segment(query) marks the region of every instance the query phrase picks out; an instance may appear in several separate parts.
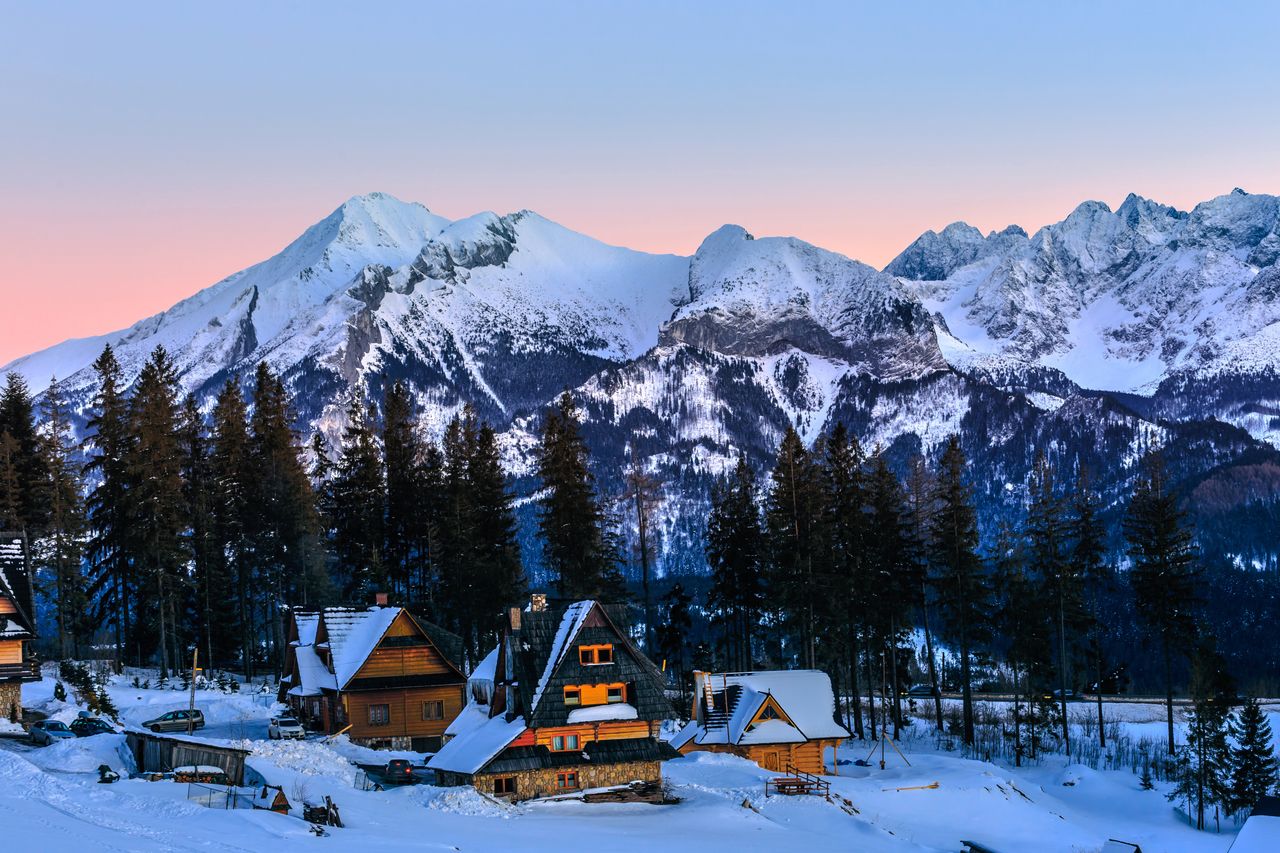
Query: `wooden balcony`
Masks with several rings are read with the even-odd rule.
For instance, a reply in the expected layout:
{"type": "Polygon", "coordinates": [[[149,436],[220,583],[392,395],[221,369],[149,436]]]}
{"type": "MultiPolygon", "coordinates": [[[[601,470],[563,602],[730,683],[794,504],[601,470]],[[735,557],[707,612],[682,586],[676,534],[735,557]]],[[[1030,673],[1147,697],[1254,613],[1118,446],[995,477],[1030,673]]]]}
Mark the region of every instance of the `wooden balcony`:
{"type": "Polygon", "coordinates": [[[18,681],[22,682],[37,681],[41,679],[40,666],[39,661],[30,660],[19,663],[0,663],[0,682],[11,681],[18,681]]]}

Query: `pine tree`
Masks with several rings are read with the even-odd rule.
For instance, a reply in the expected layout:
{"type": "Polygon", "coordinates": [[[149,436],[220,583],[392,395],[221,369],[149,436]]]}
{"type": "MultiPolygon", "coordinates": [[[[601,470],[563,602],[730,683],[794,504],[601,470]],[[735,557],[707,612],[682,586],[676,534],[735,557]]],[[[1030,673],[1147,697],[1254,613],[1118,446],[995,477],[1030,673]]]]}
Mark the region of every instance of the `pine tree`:
{"type": "MultiPolygon", "coordinates": [[[[821,481],[818,468],[795,430],[789,426],[780,444],[765,504],[765,552],[770,601],[777,610],[779,626],[788,631],[798,640],[799,660],[804,667],[812,668],[816,665],[817,597],[820,593],[815,592],[816,571],[820,571],[818,550],[822,509],[821,481]]],[[[785,658],[787,654],[785,646],[779,643],[779,656],[785,658]]]]}
{"type": "Polygon", "coordinates": [[[1027,523],[1027,535],[1031,550],[1031,560],[1046,588],[1046,598],[1054,615],[1056,670],[1062,741],[1065,752],[1070,753],[1070,730],[1067,709],[1067,693],[1070,682],[1069,668],[1070,658],[1069,651],[1075,647],[1077,633],[1083,627],[1083,579],[1077,572],[1068,550],[1068,520],[1064,501],[1056,487],[1054,470],[1042,452],[1036,458],[1030,485],[1030,500],[1027,523]]]}
{"type": "Polygon", "coordinates": [[[48,475],[48,512],[45,536],[38,544],[39,561],[53,576],[59,654],[62,658],[77,657],[88,627],[84,616],[87,605],[87,597],[81,565],[85,518],[83,503],[83,486],[79,466],[73,458],[73,434],[66,400],[60,384],[55,378],[44,395],[43,410],[45,431],[41,441],[42,468],[48,475]]]}
{"type": "Polygon", "coordinates": [[[139,532],[136,555],[143,582],[139,584],[140,601],[147,604],[144,610],[155,623],[146,623],[158,648],[162,673],[169,671],[177,659],[179,632],[176,603],[182,596],[184,553],[182,534],[185,525],[181,451],[178,442],[177,380],[172,362],[163,347],[156,347],[140,373],[129,406],[128,424],[132,439],[127,465],[131,495],[131,521],[139,532]]]}
{"type": "Polygon", "coordinates": [[[1149,761],[1144,764],[1142,776],[1140,778],[1140,788],[1143,790],[1153,790],[1155,786],[1150,771],[1150,763],[1149,761]]]}
{"type": "Polygon", "coordinates": [[[931,541],[932,561],[939,571],[945,617],[959,648],[961,678],[963,740],[966,745],[972,745],[975,738],[972,691],[972,668],[974,647],[980,639],[988,608],[989,586],[982,562],[977,553],[979,537],[971,490],[965,478],[966,460],[956,435],[948,440],[941,459],[936,484],[936,512],[933,518],[931,541]]]}
{"type": "Polygon", "coordinates": [[[26,531],[33,540],[41,534],[49,513],[48,473],[45,467],[35,423],[34,404],[24,378],[15,371],[6,375],[6,384],[0,395],[0,488],[0,523],[5,529],[26,531]]]}
{"type": "Polygon", "coordinates": [[[220,560],[200,590],[209,630],[206,635],[208,664],[225,661],[238,650],[242,671],[250,678],[252,673],[253,640],[251,605],[254,588],[247,520],[252,510],[252,481],[254,474],[250,455],[246,406],[238,383],[230,378],[218,393],[213,410],[210,467],[213,535],[220,560]],[[212,630],[216,621],[218,630],[212,630]]]}
{"type": "Polygon", "coordinates": [[[677,581],[659,603],[663,618],[656,631],[656,641],[658,650],[662,656],[666,667],[675,673],[675,679],[681,691],[681,707],[687,707],[690,673],[686,665],[689,659],[688,642],[692,627],[691,607],[693,598],[677,581]]]}
{"type": "Polygon", "coordinates": [[[1098,497],[1092,488],[1088,471],[1082,467],[1079,472],[1072,500],[1069,532],[1072,542],[1069,556],[1073,575],[1080,580],[1088,591],[1085,617],[1089,651],[1096,679],[1096,704],[1099,747],[1106,748],[1106,735],[1102,695],[1105,661],[1104,656],[1102,603],[1113,592],[1114,576],[1106,560],[1106,533],[1099,518],[1100,510],[1098,497]]]}
{"type": "Polygon", "coordinates": [[[373,593],[388,588],[382,551],[384,539],[384,491],[383,467],[372,417],[358,396],[353,394],[347,408],[348,424],[344,432],[341,454],[332,483],[334,540],[340,574],[344,580],[343,594],[351,601],[368,602],[373,593]]]}
{"type": "Polygon", "coordinates": [[[753,639],[760,621],[763,593],[760,581],[762,543],[762,535],[754,472],[740,453],[734,471],[713,485],[705,539],[705,550],[712,581],[708,604],[721,635],[726,665],[737,671],[747,671],[753,667],[753,639]]]}
{"type": "Polygon", "coordinates": [[[517,526],[514,509],[514,498],[508,486],[494,430],[486,423],[479,426],[467,467],[471,496],[468,502],[472,520],[469,526],[473,536],[472,544],[473,552],[472,567],[477,579],[477,595],[471,604],[474,633],[469,637],[471,660],[479,661],[485,651],[500,640],[503,613],[527,598],[527,589],[516,532],[517,526]]]}
{"type": "Polygon", "coordinates": [[[607,519],[597,497],[594,478],[588,467],[588,454],[573,399],[566,391],[545,415],[536,468],[545,494],[540,501],[539,528],[545,568],[556,578],[561,594],[568,598],[599,598],[618,601],[626,597],[618,568],[619,559],[606,528],[607,519]]]}
{"type": "Polygon", "coordinates": [[[386,486],[386,541],[384,549],[388,575],[392,588],[407,602],[415,599],[412,581],[419,573],[415,571],[417,555],[415,547],[418,540],[415,529],[419,521],[424,496],[420,480],[419,459],[422,453],[421,442],[414,427],[413,400],[407,387],[401,380],[387,385],[384,396],[382,436],[386,486]]]}
{"type": "Polygon", "coordinates": [[[1250,696],[1230,721],[1229,732],[1233,745],[1230,750],[1230,780],[1227,807],[1230,812],[1237,813],[1252,809],[1261,797],[1268,795],[1276,788],[1280,765],[1274,752],[1271,728],[1266,716],[1257,700],[1250,696]]]}
{"type": "Polygon", "coordinates": [[[661,494],[659,481],[641,468],[634,446],[631,451],[631,462],[624,478],[624,489],[621,499],[622,504],[634,514],[637,535],[636,552],[639,559],[642,589],[645,647],[646,652],[652,653],[654,640],[654,617],[651,590],[651,566],[657,546],[656,533],[652,526],[652,518],[660,501],[661,494]]]}
{"type": "Polygon", "coordinates": [[[132,610],[134,576],[131,554],[133,527],[130,522],[130,499],[128,462],[132,440],[127,424],[127,404],[123,395],[120,366],[108,344],[92,366],[99,380],[86,440],[93,447],[84,470],[94,484],[87,498],[86,505],[91,533],[87,546],[90,580],[88,593],[96,602],[95,614],[97,623],[109,623],[114,631],[118,669],[133,648],[137,664],[141,656],[134,641],[132,610]]]}
{"type": "Polygon", "coordinates": [[[850,728],[859,738],[865,736],[859,694],[860,643],[867,626],[871,586],[868,579],[866,497],[862,450],[855,436],[850,435],[843,423],[837,423],[823,443],[821,463],[823,520],[822,575],[826,582],[821,590],[826,637],[833,642],[825,643],[827,664],[836,675],[842,670],[840,656],[847,665],[851,713],[850,728]]]}
{"type": "Polygon", "coordinates": [[[234,621],[225,620],[224,614],[234,599],[226,594],[234,587],[225,571],[225,557],[217,535],[216,491],[211,444],[204,418],[193,395],[188,395],[184,402],[179,429],[187,525],[186,544],[190,565],[192,589],[188,608],[194,624],[193,639],[202,649],[206,667],[214,664],[215,633],[221,653],[221,638],[228,629],[234,630],[234,621]]]}
{"type": "Polygon", "coordinates": [[[1130,574],[1139,617],[1157,637],[1161,651],[1166,692],[1166,717],[1169,754],[1175,751],[1173,711],[1173,663],[1175,654],[1184,654],[1195,627],[1193,612],[1196,600],[1197,553],[1182,510],[1169,486],[1162,456],[1157,452],[1148,455],[1144,461],[1144,473],[1137,483],[1124,524],[1124,530],[1133,564],[1130,574]]]}
{"type": "Polygon", "coordinates": [[[1224,663],[1211,638],[1203,638],[1198,645],[1193,661],[1192,686],[1193,710],[1188,714],[1186,743],[1176,754],[1175,788],[1167,795],[1170,800],[1186,800],[1195,812],[1197,829],[1205,830],[1207,810],[1216,805],[1228,806],[1230,802],[1231,754],[1227,739],[1227,721],[1230,695],[1234,693],[1234,688],[1225,672],[1224,663]]]}
{"type": "Polygon", "coordinates": [[[1028,570],[1028,547],[1019,532],[1006,522],[998,531],[992,557],[992,576],[995,607],[995,633],[1004,649],[1005,659],[1013,674],[1015,755],[1015,763],[1020,766],[1024,749],[1029,745],[1031,757],[1035,757],[1038,745],[1035,733],[1035,703],[1049,681],[1050,639],[1044,588],[1034,582],[1028,570]],[[1032,725],[1032,737],[1027,745],[1022,740],[1023,715],[1024,699],[1032,725]]]}
{"type": "Polygon", "coordinates": [[[941,689],[934,646],[931,614],[936,605],[937,592],[930,559],[930,539],[935,509],[935,487],[923,457],[917,456],[912,460],[906,486],[906,525],[912,553],[919,564],[916,573],[920,581],[919,604],[925,647],[927,670],[933,698],[935,725],[939,732],[944,728],[941,689]]]}

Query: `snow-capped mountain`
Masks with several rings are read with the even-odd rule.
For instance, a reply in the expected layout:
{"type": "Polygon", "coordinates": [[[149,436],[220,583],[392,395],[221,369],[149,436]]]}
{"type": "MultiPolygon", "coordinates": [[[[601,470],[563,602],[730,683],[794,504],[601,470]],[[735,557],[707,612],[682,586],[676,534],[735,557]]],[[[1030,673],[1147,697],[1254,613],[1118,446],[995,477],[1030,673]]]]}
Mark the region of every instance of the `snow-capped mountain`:
{"type": "MultiPolygon", "coordinates": [[[[942,350],[952,366],[1008,384],[1038,387],[1043,380],[1025,377],[1058,375],[1083,388],[1134,393],[1163,400],[1162,383],[1212,379],[1238,383],[1242,377],[1272,375],[1280,362],[1280,199],[1236,190],[1184,212],[1130,194],[1115,212],[1099,201],[1084,202],[1061,222],[1044,227],[1029,237],[1014,228],[985,237],[962,222],[923,235],[888,266],[935,315],[942,350]]],[[[1280,436],[1238,406],[1213,412],[1275,442],[1280,436]]]]}
{"type": "Polygon", "coordinates": [[[600,243],[532,213],[485,213],[454,221],[380,193],[352,198],[269,260],[230,276],[164,312],[117,333],[62,344],[11,363],[40,392],[56,374],[81,408],[93,394],[92,360],[110,341],[130,382],[154,347],[162,343],[174,358],[184,388],[206,402],[229,377],[244,380],[262,359],[283,375],[293,391],[301,427],[337,434],[351,389],[377,400],[387,380],[405,379],[416,393],[424,429],[433,434],[467,402],[503,431],[504,454],[521,493],[533,493],[532,456],[543,407],[565,388],[580,400],[602,492],[616,494],[624,467],[637,458],[665,484],[661,526],[665,569],[698,569],[709,485],[743,453],[763,471],[788,424],[811,442],[838,419],[899,464],[915,453],[933,454],[950,433],[959,433],[970,456],[980,508],[989,521],[1018,510],[1036,450],[1050,448],[1068,465],[1087,464],[1110,500],[1120,499],[1145,447],[1164,443],[1179,476],[1191,482],[1238,462],[1280,457],[1259,439],[1280,440],[1280,385],[1274,363],[1280,353],[1280,280],[1276,198],[1235,193],[1202,204],[1189,214],[1132,196],[1115,212],[1094,201],[1031,236],[1017,226],[986,235],[962,223],[922,235],[883,271],[793,238],[756,237],[731,224],[709,235],[692,257],[647,254],[600,243]]]}

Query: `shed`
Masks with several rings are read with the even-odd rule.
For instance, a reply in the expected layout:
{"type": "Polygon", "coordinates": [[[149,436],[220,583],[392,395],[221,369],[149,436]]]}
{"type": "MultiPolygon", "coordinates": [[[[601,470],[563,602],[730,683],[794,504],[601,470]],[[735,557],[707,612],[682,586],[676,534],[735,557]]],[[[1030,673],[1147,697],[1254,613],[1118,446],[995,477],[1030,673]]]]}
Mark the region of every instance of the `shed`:
{"type": "Polygon", "coordinates": [[[149,773],[169,772],[181,767],[214,767],[225,773],[228,783],[237,786],[245,784],[246,772],[245,760],[250,753],[246,750],[222,746],[181,738],[129,730],[126,734],[126,743],[140,772],[149,773]]]}

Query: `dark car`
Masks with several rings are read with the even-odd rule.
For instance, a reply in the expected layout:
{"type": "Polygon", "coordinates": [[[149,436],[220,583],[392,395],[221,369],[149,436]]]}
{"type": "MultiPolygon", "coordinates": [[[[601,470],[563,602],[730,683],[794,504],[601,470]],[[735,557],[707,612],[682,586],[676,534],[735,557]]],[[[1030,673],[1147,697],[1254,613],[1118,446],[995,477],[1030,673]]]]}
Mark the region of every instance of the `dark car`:
{"type": "Polygon", "coordinates": [[[413,766],[411,761],[403,759],[392,759],[387,763],[385,771],[388,780],[393,781],[399,778],[407,779],[413,776],[413,766]]]}
{"type": "Polygon", "coordinates": [[[927,684],[917,684],[912,686],[907,690],[905,695],[913,698],[926,697],[930,697],[934,696],[935,692],[931,685],[927,684]]]}
{"type": "Polygon", "coordinates": [[[68,728],[78,737],[88,737],[100,734],[107,734],[114,733],[115,729],[109,724],[101,719],[89,717],[81,717],[71,722],[68,728]]]}
{"type": "Polygon", "coordinates": [[[188,728],[197,729],[203,728],[205,724],[203,713],[200,709],[171,711],[156,718],[142,723],[142,727],[149,729],[154,732],[186,732],[188,728]]]}

